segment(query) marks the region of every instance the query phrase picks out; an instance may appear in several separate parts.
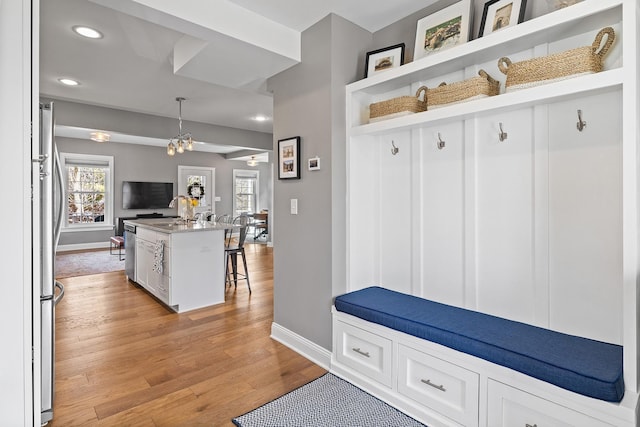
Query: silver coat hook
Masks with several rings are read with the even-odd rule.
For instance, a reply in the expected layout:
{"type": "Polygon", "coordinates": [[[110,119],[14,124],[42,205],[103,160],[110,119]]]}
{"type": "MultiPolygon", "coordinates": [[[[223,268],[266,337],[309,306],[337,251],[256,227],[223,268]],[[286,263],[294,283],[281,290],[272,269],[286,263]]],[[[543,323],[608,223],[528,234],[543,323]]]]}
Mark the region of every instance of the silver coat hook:
{"type": "Polygon", "coordinates": [[[576,125],[578,130],[581,132],[583,131],[587,124],[582,118],[582,110],[577,110],[578,117],[578,121],[576,125]]]}
{"type": "Polygon", "coordinates": [[[502,142],[507,139],[508,135],[507,133],[503,131],[503,125],[500,121],[499,125],[500,131],[499,136],[499,140],[502,142]]]}
{"type": "Polygon", "coordinates": [[[438,137],[437,148],[441,150],[445,147],[445,141],[442,140],[441,135],[438,131],[438,137]]]}
{"type": "Polygon", "coordinates": [[[399,148],[395,146],[393,139],[391,143],[392,147],[391,151],[392,155],[396,155],[399,151],[399,148]]]}

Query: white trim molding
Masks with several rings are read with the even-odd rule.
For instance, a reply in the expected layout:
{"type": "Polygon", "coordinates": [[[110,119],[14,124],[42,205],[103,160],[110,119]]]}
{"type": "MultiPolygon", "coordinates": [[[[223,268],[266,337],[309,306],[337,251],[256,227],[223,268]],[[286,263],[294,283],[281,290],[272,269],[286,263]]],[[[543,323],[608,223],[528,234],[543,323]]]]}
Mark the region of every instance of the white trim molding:
{"type": "Polygon", "coordinates": [[[331,365],[331,352],[301,336],[273,322],[271,330],[271,338],[290,348],[306,358],[327,370],[329,370],[331,365]]]}

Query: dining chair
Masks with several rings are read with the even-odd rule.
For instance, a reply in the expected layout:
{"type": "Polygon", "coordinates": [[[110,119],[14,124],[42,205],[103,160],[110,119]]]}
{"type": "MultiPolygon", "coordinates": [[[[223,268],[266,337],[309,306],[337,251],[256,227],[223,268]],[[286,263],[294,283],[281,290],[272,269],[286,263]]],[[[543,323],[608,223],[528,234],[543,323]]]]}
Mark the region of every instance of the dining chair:
{"type": "Polygon", "coordinates": [[[264,211],[253,214],[253,219],[252,226],[254,230],[254,234],[253,239],[256,240],[263,236],[267,237],[268,231],[268,213],[264,211]]]}
{"type": "Polygon", "coordinates": [[[239,228],[234,228],[225,230],[225,288],[227,283],[231,286],[232,280],[236,290],[238,280],[246,280],[249,292],[251,295],[251,289],[244,245],[248,231],[249,219],[248,215],[242,215],[233,219],[232,224],[240,226],[239,228]],[[244,274],[239,273],[238,268],[238,253],[242,258],[244,269],[244,274]],[[234,232],[237,230],[238,232],[237,237],[234,232]],[[229,270],[229,264],[231,264],[231,270],[229,270]]]}

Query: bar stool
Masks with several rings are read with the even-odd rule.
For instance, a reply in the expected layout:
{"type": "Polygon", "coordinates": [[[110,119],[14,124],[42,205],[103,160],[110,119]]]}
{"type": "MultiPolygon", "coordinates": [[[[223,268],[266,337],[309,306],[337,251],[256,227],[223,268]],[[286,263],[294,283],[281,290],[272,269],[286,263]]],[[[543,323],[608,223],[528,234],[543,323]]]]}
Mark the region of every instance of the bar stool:
{"type": "Polygon", "coordinates": [[[124,247],[124,240],[123,236],[112,236],[110,239],[110,254],[113,255],[118,255],[120,261],[124,260],[123,253],[122,255],[122,250],[124,247]],[[117,248],[118,249],[118,253],[117,254],[113,253],[113,250],[117,248]]]}
{"type": "Polygon", "coordinates": [[[238,280],[246,280],[250,295],[251,291],[244,244],[248,230],[248,218],[245,214],[233,219],[232,224],[240,226],[237,240],[233,238],[233,234],[234,228],[225,231],[225,287],[228,282],[230,287],[233,277],[234,286],[237,290],[237,284],[238,280]],[[244,269],[244,274],[239,274],[237,263],[238,253],[242,258],[244,269]],[[231,263],[231,271],[229,271],[229,263],[231,263]]]}

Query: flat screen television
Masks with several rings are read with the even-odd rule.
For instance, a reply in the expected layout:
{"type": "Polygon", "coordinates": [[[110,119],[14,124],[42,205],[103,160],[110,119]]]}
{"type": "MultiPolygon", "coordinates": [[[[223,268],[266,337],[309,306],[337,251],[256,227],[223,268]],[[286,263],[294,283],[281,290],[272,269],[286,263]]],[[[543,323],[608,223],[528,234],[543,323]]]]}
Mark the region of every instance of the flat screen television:
{"type": "Polygon", "coordinates": [[[173,197],[173,183],[124,181],[122,187],[122,191],[123,209],[148,209],[167,208],[173,197]]]}

